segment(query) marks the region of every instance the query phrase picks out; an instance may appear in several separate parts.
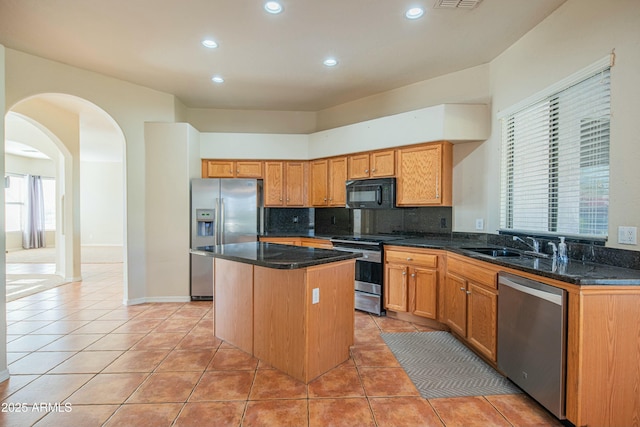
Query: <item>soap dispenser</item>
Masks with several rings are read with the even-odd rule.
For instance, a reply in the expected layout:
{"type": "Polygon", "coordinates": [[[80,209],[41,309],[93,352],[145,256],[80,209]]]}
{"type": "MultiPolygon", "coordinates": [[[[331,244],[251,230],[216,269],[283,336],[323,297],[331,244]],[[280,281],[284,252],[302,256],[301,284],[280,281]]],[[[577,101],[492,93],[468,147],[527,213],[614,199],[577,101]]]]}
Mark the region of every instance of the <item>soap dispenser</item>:
{"type": "Polygon", "coordinates": [[[567,246],[565,242],[565,237],[559,237],[560,241],[558,245],[558,258],[561,263],[565,263],[568,262],[567,247],[567,246]]]}

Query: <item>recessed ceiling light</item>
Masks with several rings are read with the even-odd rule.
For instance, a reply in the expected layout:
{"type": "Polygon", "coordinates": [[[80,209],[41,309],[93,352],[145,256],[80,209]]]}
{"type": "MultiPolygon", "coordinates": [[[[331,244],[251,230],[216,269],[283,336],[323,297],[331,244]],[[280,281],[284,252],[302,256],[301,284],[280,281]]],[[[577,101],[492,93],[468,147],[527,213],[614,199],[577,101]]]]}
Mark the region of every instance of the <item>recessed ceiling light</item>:
{"type": "Polygon", "coordinates": [[[283,7],[279,2],[275,1],[269,1],[265,3],[264,7],[267,12],[273,14],[278,14],[282,12],[283,11],[283,7]]]}
{"type": "Polygon", "coordinates": [[[328,58],[323,61],[323,64],[328,67],[334,67],[339,64],[338,63],[337,59],[333,58],[328,58]]]}
{"type": "Polygon", "coordinates": [[[424,15],[424,9],[420,7],[415,7],[408,9],[405,14],[406,19],[411,19],[413,20],[418,19],[424,15]]]}
{"type": "Polygon", "coordinates": [[[218,46],[218,45],[214,40],[208,39],[206,39],[201,42],[203,46],[211,49],[219,47],[218,46]]]}
{"type": "Polygon", "coordinates": [[[217,76],[213,76],[211,80],[215,83],[223,83],[224,81],[224,80],[221,76],[215,75],[217,76]]]}

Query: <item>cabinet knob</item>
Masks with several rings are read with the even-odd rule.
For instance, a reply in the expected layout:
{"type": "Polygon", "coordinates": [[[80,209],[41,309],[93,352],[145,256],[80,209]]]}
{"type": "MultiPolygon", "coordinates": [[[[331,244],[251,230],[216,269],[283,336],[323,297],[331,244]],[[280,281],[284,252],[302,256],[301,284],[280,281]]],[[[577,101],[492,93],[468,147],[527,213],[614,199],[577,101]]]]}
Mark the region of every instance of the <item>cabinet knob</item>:
{"type": "Polygon", "coordinates": [[[326,202],[327,200],[327,198],[325,198],[322,200],[326,202]]]}
{"type": "Polygon", "coordinates": [[[412,272],[411,277],[416,277],[415,273],[413,273],[412,272]]]}
{"type": "Polygon", "coordinates": [[[281,196],[279,199],[279,201],[282,201],[283,200],[281,196]]]}
{"type": "Polygon", "coordinates": [[[287,198],[286,201],[289,202],[290,200],[290,198],[287,198]]]}
{"type": "Polygon", "coordinates": [[[233,170],[229,170],[229,173],[232,174],[233,174],[233,170]]]}
{"type": "Polygon", "coordinates": [[[375,173],[376,172],[376,168],[373,168],[372,171],[373,172],[375,173]]]}
{"type": "Polygon", "coordinates": [[[369,173],[369,170],[367,169],[366,168],[364,172],[366,173],[369,173]]]}
{"type": "Polygon", "coordinates": [[[333,199],[331,198],[329,198],[330,203],[333,199]]]}
{"type": "Polygon", "coordinates": [[[412,258],[411,257],[407,257],[406,260],[408,261],[412,261],[412,258]]]}
{"type": "Polygon", "coordinates": [[[466,291],[467,290],[463,287],[460,287],[461,292],[462,291],[466,291]]]}
{"type": "Polygon", "coordinates": [[[466,291],[466,294],[470,294],[473,292],[470,291],[466,291]]]}
{"type": "Polygon", "coordinates": [[[238,173],[239,175],[240,171],[239,168],[238,170],[237,168],[236,173],[238,173]]]}
{"type": "Polygon", "coordinates": [[[402,274],[404,276],[406,276],[406,271],[403,271],[402,274]]]}

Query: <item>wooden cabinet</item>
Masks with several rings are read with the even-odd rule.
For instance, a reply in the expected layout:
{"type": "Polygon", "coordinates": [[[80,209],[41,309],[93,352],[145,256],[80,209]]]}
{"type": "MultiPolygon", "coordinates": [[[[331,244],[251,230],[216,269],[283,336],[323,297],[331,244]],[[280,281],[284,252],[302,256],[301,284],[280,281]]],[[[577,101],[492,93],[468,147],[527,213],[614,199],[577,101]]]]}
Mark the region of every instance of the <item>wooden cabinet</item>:
{"type": "Polygon", "coordinates": [[[310,166],[311,184],[310,197],[311,205],[315,207],[332,206],[345,206],[346,202],[346,188],[345,184],[347,177],[347,157],[337,157],[335,158],[323,159],[312,161],[310,166]]]}
{"type": "Polygon", "coordinates": [[[400,247],[388,246],[385,250],[384,304],[386,309],[398,312],[407,312],[415,315],[432,319],[436,319],[437,309],[438,274],[438,260],[439,256],[437,252],[413,248],[409,250],[400,247]]]}
{"type": "Polygon", "coordinates": [[[327,239],[306,237],[260,237],[260,241],[263,242],[283,244],[299,246],[319,248],[328,249],[332,249],[333,245],[331,241],[327,239]]]}
{"type": "Polygon", "coordinates": [[[263,161],[243,160],[202,160],[202,178],[251,178],[258,179],[263,178],[263,161]]]}
{"type": "Polygon", "coordinates": [[[452,144],[448,142],[437,142],[397,150],[396,161],[397,183],[396,206],[451,206],[452,202],[452,144]]]}
{"type": "Polygon", "coordinates": [[[368,153],[363,153],[352,155],[348,157],[348,179],[359,179],[383,177],[391,177],[395,175],[395,150],[387,150],[368,153]]]}
{"type": "Polygon", "coordinates": [[[498,299],[497,282],[498,267],[492,264],[479,261],[455,255],[450,253],[447,258],[447,268],[444,293],[444,320],[454,332],[464,339],[489,360],[496,363],[497,347],[497,303],[498,299]]]}
{"type": "Polygon", "coordinates": [[[268,207],[301,207],[306,206],[306,194],[308,170],[307,162],[299,161],[267,161],[265,165],[264,190],[264,205],[268,207]]]}

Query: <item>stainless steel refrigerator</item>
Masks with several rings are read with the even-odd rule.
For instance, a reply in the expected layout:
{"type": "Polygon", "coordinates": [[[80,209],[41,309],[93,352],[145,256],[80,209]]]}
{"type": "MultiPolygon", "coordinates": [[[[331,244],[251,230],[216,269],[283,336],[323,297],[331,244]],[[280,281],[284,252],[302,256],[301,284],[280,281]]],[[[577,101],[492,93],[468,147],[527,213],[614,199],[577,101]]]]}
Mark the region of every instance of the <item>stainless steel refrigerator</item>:
{"type": "MultiPolygon", "coordinates": [[[[202,247],[233,243],[256,241],[263,229],[262,180],[232,179],[192,179],[191,184],[191,249],[196,250],[202,247]]],[[[211,300],[213,296],[213,263],[211,257],[191,253],[191,280],[190,287],[192,300],[211,300]]]]}

